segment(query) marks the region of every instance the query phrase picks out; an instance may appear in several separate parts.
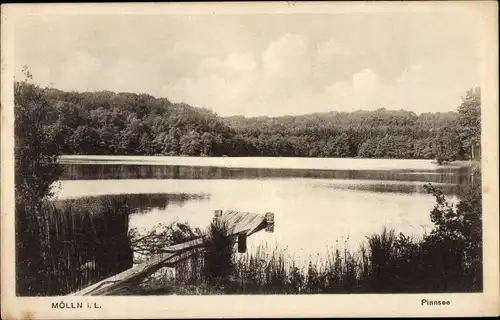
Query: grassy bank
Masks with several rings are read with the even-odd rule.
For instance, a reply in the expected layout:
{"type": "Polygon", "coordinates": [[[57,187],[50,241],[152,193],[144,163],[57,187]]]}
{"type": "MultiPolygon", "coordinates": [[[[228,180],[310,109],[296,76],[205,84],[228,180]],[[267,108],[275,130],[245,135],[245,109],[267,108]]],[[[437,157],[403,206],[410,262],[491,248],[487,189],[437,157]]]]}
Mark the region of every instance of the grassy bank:
{"type": "Polygon", "coordinates": [[[394,230],[383,229],[380,233],[368,237],[366,242],[357,250],[335,250],[315,261],[310,261],[305,267],[297,265],[294,259],[286,251],[279,247],[258,246],[253,252],[231,257],[232,266],[226,277],[212,278],[205,271],[212,263],[205,258],[203,252],[178,266],[174,276],[167,274],[157,277],[152,277],[130,294],[299,294],[332,293],[385,293],[480,292],[482,288],[480,266],[467,266],[460,261],[459,254],[452,254],[445,249],[433,248],[423,239],[410,239],[401,234],[397,236],[394,230]]]}

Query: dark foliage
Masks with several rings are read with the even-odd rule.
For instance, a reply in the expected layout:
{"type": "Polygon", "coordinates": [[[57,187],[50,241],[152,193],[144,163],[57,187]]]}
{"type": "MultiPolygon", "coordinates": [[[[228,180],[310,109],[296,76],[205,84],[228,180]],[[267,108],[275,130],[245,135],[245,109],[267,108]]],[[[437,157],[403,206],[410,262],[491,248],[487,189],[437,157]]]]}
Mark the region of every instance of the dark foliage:
{"type": "MultiPolygon", "coordinates": [[[[132,265],[132,254],[127,236],[129,207],[125,203],[107,199],[86,202],[81,199],[76,206],[73,200],[57,206],[50,201],[53,184],[61,174],[61,169],[57,162],[57,158],[63,150],[62,136],[55,120],[58,116],[54,111],[54,105],[46,95],[46,90],[26,82],[16,82],[14,88],[14,97],[15,171],[16,294],[24,296],[65,294],[98,279],[122,271],[132,265]]],[[[28,81],[31,77],[29,71],[25,70],[28,81]]]]}
{"type": "Polygon", "coordinates": [[[457,291],[468,290],[478,291],[482,289],[482,198],[480,181],[478,177],[474,185],[467,186],[461,191],[459,203],[455,205],[448,202],[443,195],[442,191],[431,186],[427,188],[435,197],[437,203],[431,213],[431,219],[435,226],[434,230],[424,239],[424,247],[427,255],[429,268],[433,273],[426,276],[430,279],[434,279],[435,283],[440,286],[442,290],[453,290],[457,291]],[[440,251],[440,256],[434,253],[440,251]]]}
{"type": "MultiPolygon", "coordinates": [[[[16,293],[24,295],[39,291],[43,284],[40,277],[48,272],[47,256],[43,255],[43,250],[48,244],[49,239],[47,238],[49,226],[48,217],[43,214],[43,199],[51,195],[51,185],[58,177],[60,170],[56,163],[61,148],[55,141],[53,127],[43,124],[51,121],[52,107],[39,87],[23,82],[15,83],[14,90],[15,119],[14,123],[15,145],[15,208],[16,216],[15,221],[16,243],[16,293]]],[[[30,77],[29,71],[25,70],[26,76],[30,77]]]]}

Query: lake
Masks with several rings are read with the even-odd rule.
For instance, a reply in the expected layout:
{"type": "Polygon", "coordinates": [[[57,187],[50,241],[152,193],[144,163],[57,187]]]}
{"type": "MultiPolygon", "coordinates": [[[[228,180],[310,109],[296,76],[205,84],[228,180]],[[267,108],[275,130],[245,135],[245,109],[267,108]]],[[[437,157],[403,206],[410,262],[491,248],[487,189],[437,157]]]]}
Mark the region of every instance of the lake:
{"type": "Polygon", "coordinates": [[[145,231],[160,223],[176,220],[204,229],[209,223],[216,209],[248,211],[259,213],[275,212],[275,230],[272,234],[262,231],[250,237],[248,243],[250,251],[260,244],[283,247],[299,261],[315,258],[333,248],[357,248],[369,235],[380,231],[385,226],[408,235],[419,236],[433,228],[429,214],[435,203],[434,198],[425,192],[423,185],[429,182],[441,187],[453,201],[458,185],[470,183],[472,169],[466,162],[441,167],[428,160],[292,158],[235,158],[135,156],[63,156],[60,160],[66,171],[56,187],[56,198],[63,199],[97,196],[127,195],[134,207],[134,212],[130,218],[130,225],[145,231]]]}

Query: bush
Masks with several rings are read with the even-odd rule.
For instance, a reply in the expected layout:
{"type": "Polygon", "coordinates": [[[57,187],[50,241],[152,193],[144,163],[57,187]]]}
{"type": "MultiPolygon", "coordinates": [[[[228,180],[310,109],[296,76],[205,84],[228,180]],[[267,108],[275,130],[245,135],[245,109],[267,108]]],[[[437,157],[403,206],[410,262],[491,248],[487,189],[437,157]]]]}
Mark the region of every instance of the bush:
{"type": "Polygon", "coordinates": [[[443,290],[470,290],[475,291],[482,290],[482,198],[480,180],[473,184],[465,187],[459,192],[459,202],[455,205],[448,202],[443,195],[441,190],[437,189],[430,185],[425,186],[436,198],[436,204],[431,213],[431,220],[436,226],[429,235],[425,237],[426,257],[429,271],[433,270],[432,274],[428,276],[443,284],[443,290]]]}

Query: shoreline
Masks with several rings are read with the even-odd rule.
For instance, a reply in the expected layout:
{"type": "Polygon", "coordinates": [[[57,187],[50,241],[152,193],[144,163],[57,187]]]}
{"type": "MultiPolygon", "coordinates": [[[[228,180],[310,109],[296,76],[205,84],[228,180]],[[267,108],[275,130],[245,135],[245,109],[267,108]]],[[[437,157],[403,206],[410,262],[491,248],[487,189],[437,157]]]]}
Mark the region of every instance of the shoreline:
{"type": "Polygon", "coordinates": [[[162,165],[206,167],[216,167],[241,169],[245,168],[252,169],[287,169],[310,170],[424,170],[437,171],[441,169],[452,168],[463,168],[474,167],[475,161],[467,160],[457,160],[445,165],[439,165],[430,159],[401,159],[379,158],[329,158],[307,157],[214,157],[192,156],[157,156],[153,155],[149,156],[125,155],[62,155],[58,157],[58,164],[118,165],[144,165],[149,166],[162,165]]]}

